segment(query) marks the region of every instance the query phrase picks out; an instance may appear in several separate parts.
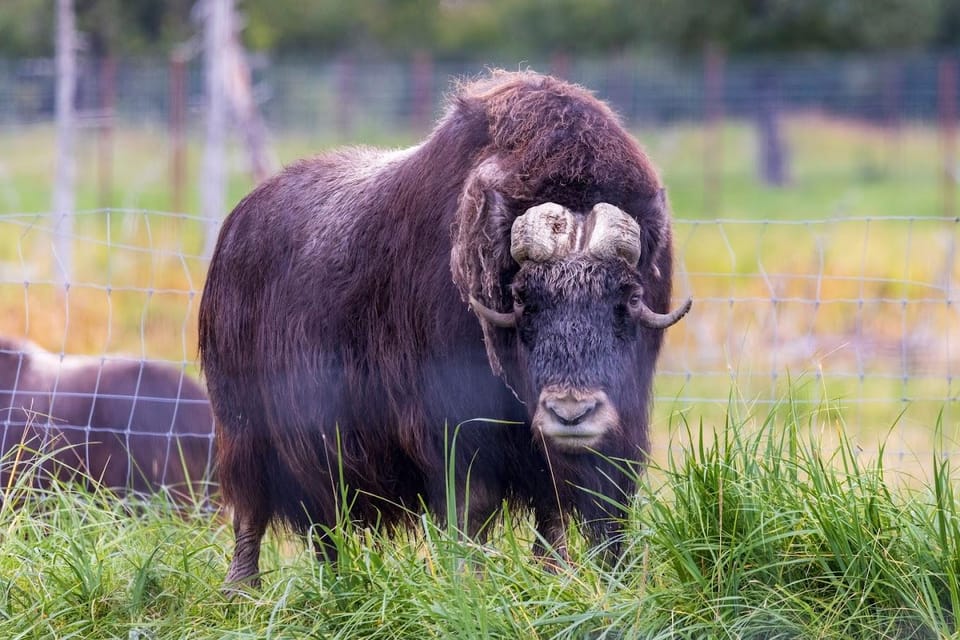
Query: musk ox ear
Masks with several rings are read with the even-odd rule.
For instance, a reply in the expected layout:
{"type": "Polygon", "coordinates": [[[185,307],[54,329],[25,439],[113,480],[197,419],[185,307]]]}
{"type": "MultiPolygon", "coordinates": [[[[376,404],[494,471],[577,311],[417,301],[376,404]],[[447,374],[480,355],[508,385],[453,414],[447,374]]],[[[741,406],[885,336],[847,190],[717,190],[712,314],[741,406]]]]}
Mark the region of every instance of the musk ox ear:
{"type": "MultiPolygon", "coordinates": [[[[453,279],[465,304],[474,300],[494,311],[503,312],[509,300],[501,283],[508,282],[518,267],[510,253],[511,229],[515,216],[509,207],[501,190],[506,176],[497,158],[493,157],[482,161],[468,177],[458,203],[458,207],[451,231],[451,270],[453,279]]],[[[496,348],[503,336],[497,336],[495,327],[486,322],[481,322],[485,338],[488,358],[494,373],[503,374],[503,369],[496,348]]]]}
{"type": "Polygon", "coordinates": [[[638,268],[641,272],[651,272],[654,278],[661,279],[662,273],[659,267],[661,255],[671,240],[668,206],[665,188],[659,187],[652,196],[638,202],[635,209],[642,234],[641,239],[642,248],[638,268]]]}
{"type": "Polygon", "coordinates": [[[458,203],[458,208],[452,228],[451,270],[454,282],[458,287],[463,300],[468,302],[470,295],[489,306],[498,306],[502,298],[501,283],[501,273],[512,268],[514,263],[510,253],[511,228],[514,217],[509,209],[499,188],[505,175],[496,158],[489,158],[478,165],[468,178],[458,203]]]}

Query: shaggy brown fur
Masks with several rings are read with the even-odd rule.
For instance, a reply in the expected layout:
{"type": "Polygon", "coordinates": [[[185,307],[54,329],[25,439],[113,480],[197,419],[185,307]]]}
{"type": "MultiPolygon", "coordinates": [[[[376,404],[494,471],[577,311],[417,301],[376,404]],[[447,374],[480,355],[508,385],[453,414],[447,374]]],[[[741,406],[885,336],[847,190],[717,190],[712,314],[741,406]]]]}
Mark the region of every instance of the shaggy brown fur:
{"type": "Polygon", "coordinates": [[[0,480],[4,489],[14,480],[11,476],[33,468],[36,483],[43,486],[54,476],[67,480],[79,473],[86,480],[114,490],[144,493],[165,490],[178,500],[204,499],[209,491],[213,419],[204,390],[180,370],[157,363],[126,358],[51,355],[33,344],[0,336],[0,453],[4,456],[0,465],[0,480]],[[35,469],[36,453],[46,454],[35,469]]]}
{"type": "MultiPolygon", "coordinates": [[[[624,316],[624,292],[639,292],[650,309],[667,312],[671,287],[670,224],[660,180],[647,157],[606,106],[580,87],[533,73],[492,72],[488,77],[460,85],[443,120],[420,146],[397,152],[350,148],[295,163],[248,195],[225,220],[211,264],[200,307],[200,354],[217,422],[219,474],[224,499],[234,507],[236,547],[227,581],[256,580],[260,540],[269,522],[283,522],[304,533],[313,525],[336,526],[343,477],[353,518],[366,524],[401,525],[423,505],[442,517],[446,507],[445,460],[453,440],[459,522],[468,533],[477,535],[506,499],[532,511],[545,540],[561,548],[568,516],[577,514],[594,541],[615,544],[623,510],[596,496],[627,501],[646,445],[650,387],[663,331],[637,327],[624,316]],[[600,202],[613,204],[638,220],[643,235],[641,259],[636,269],[620,260],[574,259],[560,265],[517,265],[510,256],[510,224],[529,207],[551,200],[581,215],[600,202]],[[612,404],[606,414],[614,426],[593,453],[572,454],[553,449],[529,427],[540,391],[546,388],[601,389],[612,404]],[[520,291],[529,299],[517,331],[480,322],[466,307],[470,295],[496,310],[509,310],[520,291]],[[470,422],[479,417],[518,423],[470,422]]],[[[332,555],[321,534],[319,550],[332,555]]]]}

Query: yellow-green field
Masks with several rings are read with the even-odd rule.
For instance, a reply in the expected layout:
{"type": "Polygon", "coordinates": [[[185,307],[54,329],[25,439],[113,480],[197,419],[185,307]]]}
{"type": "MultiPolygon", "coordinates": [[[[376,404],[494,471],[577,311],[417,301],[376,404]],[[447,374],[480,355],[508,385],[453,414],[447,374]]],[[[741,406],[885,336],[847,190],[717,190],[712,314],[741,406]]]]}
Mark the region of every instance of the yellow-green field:
{"type": "MultiPolygon", "coordinates": [[[[960,229],[945,202],[941,145],[934,128],[908,124],[893,132],[807,114],[787,121],[792,180],[786,188],[763,187],[755,178],[753,132],[747,123],[730,123],[723,129],[720,153],[706,156],[710,137],[700,126],[637,131],[664,176],[676,217],[677,293],[695,297],[693,314],[670,331],[660,368],[653,428],[655,457],[664,454],[681,415],[692,422],[720,423],[732,394],[747,411],[767,416],[769,401],[789,395],[815,416],[823,430],[845,428],[869,456],[885,438],[888,462],[913,472],[928,461],[939,413],[947,452],[959,451],[960,339],[960,263],[956,255],[960,229]]],[[[189,147],[186,215],[172,214],[168,142],[164,130],[119,130],[114,134],[111,192],[99,193],[97,136],[88,129],[78,139],[78,188],[73,270],[69,292],[57,283],[50,219],[54,150],[53,128],[40,126],[0,132],[0,333],[27,337],[52,350],[85,353],[122,352],[195,364],[196,307],[204,278],[203,225],[197,217],[201,135],[193,135],[189,147]]],[[[274,141],[277,154],[284,162],[330,147],[331,141],[283,135],[274,141]]],[[[242,149],[231,146],[228,209],[252,186],[242,149]]],[[[415,141],[413,134],[398,134],[395,139],[356,141],[399,147],[415,141]]]]}

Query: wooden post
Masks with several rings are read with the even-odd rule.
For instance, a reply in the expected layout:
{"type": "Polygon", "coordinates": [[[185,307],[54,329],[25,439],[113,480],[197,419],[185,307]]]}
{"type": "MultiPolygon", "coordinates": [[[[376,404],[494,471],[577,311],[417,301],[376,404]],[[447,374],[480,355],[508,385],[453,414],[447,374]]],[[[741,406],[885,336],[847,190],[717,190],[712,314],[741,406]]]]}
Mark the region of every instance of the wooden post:
{"type": "Polygon", "coordinates": [[[433,64],[429,53],[421,50],[414,54],[412,62],[412,86],[411,123],[414,130],[418,132],[425,132],[429,127],[432,119],[433,99],[433,64]]]}
{"type": "Polygon", "coordinates": [[[344,141],[351,139],[353,124],[354,87],[356,70],[352,55],[345,53],[339,56],[335,64],[336,74],[336,90],[337,98],[335,108],[335,118],[336,136],[339,140],[344,141]]]}
{"type": "Polygon", "coordinates": [[[169,105],[170,162],[171,200],[171,211],[180,213],[185,211],[186,152],[185,135],[186,111],[186,57],[182,48],[178,48],[171,54],[169,62],[169,105]]]}
{"type": "Polygon", "coordinates": [[[206,221],[206,232],[204,256],[210,257],[215,247],[225,206],[226,177],[225,164],[227,116],[227,98],[225,88],[225,78],[227,70],[225,57],[229,43],[229,29],[232,0],[205,0],[204,39],[205,82],[206,88],[206,134],[201,185],[201,212],[206,221]]]}
{"type": "Polygon", "coordinates": [[[266,125],[254,100],[252,71],[234,26],[235,22],[231,13],[228,48],[226,55],[226,77],[224,86],[233,123],[238,127],[247,148],[251,171],[256,183],[262,182],[278,170],[279,164],[269,147],[266,125]]]}
{"type": "Polygon", "coordinates": [[[883,113],[884,127],[886,134],[886,158],[884,164],[887,171],[891,173],[898,167],[900,155],[902,96],[902,71],[901,62],[894,60],[890,60],[883,65],[883,113]]]}
{"type": "Polygon", "coordinates": [[[948,218],[953,217],[956,211],[956,181],[955,177],[956,167],[956,77],[957,71],[955,59],[946,57],[940,60],[938,78],[938,99],[942,161],[943,215],[948,218]]]}
{"type": "Polygon", "coordinates": [[[112,205],[113,155],[113,134],[115,122],[116,80],[116,60],[112,55],[108,55],[100,61],[99,121],[98,132],[98,203],[100,208],[106,208],[112,205]]]}
{"type": "Polygon", "coordinates": [[[704,158],[704,212],[708,215],[719,215],[721,208],[723,161],[723,127],[724,111],[723,107],[724,91],[724,58],[722,50],[715,45],[709,43],[704,49],[704,93],[705,97],[704,112],[706,123],[704,158]]]}
{"type": "Polygon", "coordinates": [[[57,0],[56,51],[56,69],[57,87],[55,100],[57,153],[53,199],[54,221],[54,252],[57,263],[57,278],[64,288],[64,294],[68,290],[72,274],[72,242],[74,218],[76,169],[74,153],[76,117],[74,104],[77,79],[75,14],[72,0],[57,0]]]}
{"type": "Polygon", "coordinates": [[[789,183],[789,163],[787,145],[784,139],[779,100],[779,66],[775,63],[762,63],[756,70],[754,75],[757,136],[758,144],[759,175],[765,185],[780,187],[789,183]]]}

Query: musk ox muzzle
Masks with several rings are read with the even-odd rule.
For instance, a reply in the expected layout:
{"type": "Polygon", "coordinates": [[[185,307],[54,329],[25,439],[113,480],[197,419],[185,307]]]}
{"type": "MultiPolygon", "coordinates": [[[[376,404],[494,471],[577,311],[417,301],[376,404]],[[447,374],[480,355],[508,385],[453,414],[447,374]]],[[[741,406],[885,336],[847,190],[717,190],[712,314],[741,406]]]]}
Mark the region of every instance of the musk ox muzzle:
{"type": "Polygon", "coordinates": [[[532,426],[534,434],[545,439],[561,451],[570,453],[588,450],[596,446],[607,433],[618,430],[620,418],[613,404],[605,392],[598,389],[584,390],[566,387],[550,386],[541,391],[532,422],[532,426]]]}

